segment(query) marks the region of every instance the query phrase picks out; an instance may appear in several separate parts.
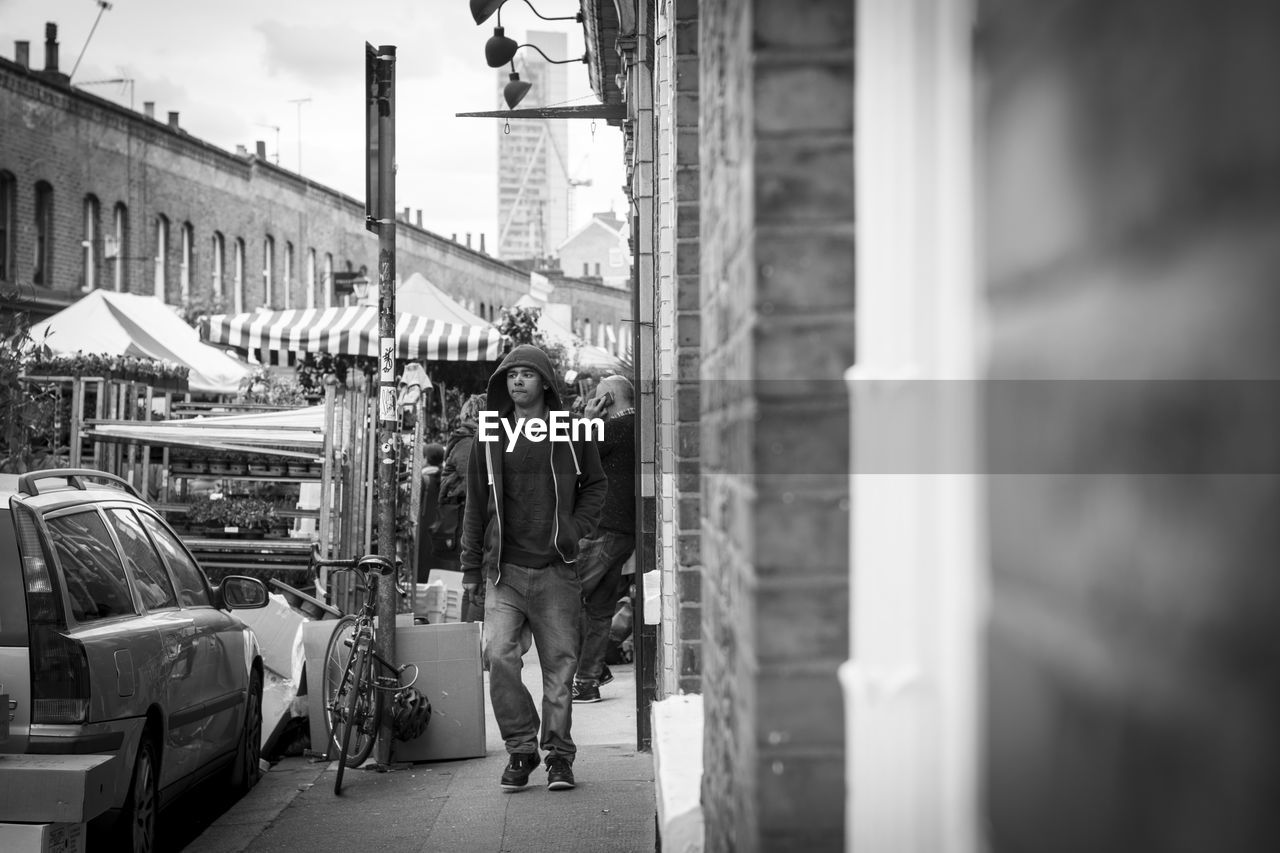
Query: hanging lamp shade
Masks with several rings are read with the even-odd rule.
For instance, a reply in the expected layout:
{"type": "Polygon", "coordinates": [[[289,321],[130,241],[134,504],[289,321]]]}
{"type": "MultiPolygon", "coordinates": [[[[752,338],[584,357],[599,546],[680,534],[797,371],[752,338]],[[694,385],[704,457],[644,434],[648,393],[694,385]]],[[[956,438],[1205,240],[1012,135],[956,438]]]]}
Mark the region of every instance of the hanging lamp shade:
{"type": "Polygon", "coordinates": [[[503,95],[509,109],[514,109],[523,99],[527,94],[531,88],[531,83],[521,80],[518,73],[511,73],[509,76],[509,81],[504,87],[503,95]]]}
{"type": "Polygon", "coordinates": [[[494,34],[486,42],[484,49],[487,63],[491,68],[498,68],[511,62],[518,48],[517,41],[505,36],[503,27],[495,27],[494,34]]]}
{"type": "Polygon", "coordinates": [[[470,10],[477,25],[481,24],[490,17],[504,4],[505,0],[470,0],[470,10]]]}

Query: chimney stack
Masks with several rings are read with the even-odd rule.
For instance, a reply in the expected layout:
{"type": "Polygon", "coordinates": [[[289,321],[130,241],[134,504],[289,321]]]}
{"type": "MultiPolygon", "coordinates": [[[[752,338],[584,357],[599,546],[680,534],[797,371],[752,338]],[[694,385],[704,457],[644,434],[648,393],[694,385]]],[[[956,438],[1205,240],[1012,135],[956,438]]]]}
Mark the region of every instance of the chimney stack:
{"type": "Polygon", "coordinates": [[[236,154],[241,157],[248,157],[248,151],[246,147],[242,144],[237,144],[236,150],[236,154]]]}
{"type": "Polygon", "coordinates": [[[180,113],[177,111],[168,111],[168,126],[174,129],[178,129],[179,125],[179,117],[180,113]]]}
{"type": "Polygon", "coordinates": [[[455,231],[451,236],[451,241],[456,243],[457,241],[457,234],[455,231]]]}
{"type": "Polygon", "coordinates": [[[155,101],[144,101],[144,113],[147,118],[155,119],[155,101]]]}
{"type": "Polygon", "coordinates": [[[416,209],[416,224],[419,229],[423,227],[422,213],[422,209],[416,209]]]}
{"type": "Polygon", "coordinates": [[[24,40],[15,42],[15,62],[24,69],[29,69],[30,63],[30,42],[24,40]]]}
{"type": "Polygon", "coordinates": [[[59,60],[57,33],[57,24],[52,22],[46,22],[45,40],[45,72],[58,72],[59,60]]]}
{"type": "Polygon", "coordinates": [[[485,240],[485,235],[482,231],[479,236],[479,252],[487,254],[485,240]]]}
{"type": "Polygon", "coordinates": [[[403,210],[402,219],[407,223],[411,223],[411,208],[406,206],[403,210]]]}
{"type": "Polygon", "coordinates": [[[466,232],[466,240],[465,244],[467,248],[471,249],[472,242],[471,238],[472,236],[470,232],[466,232]]]}
{"type": "Polygon", "coordinates": [[[256,154],[259,159],[266,160],[266,146],[265,141],[259,140],[256,143],[256,154]]]}

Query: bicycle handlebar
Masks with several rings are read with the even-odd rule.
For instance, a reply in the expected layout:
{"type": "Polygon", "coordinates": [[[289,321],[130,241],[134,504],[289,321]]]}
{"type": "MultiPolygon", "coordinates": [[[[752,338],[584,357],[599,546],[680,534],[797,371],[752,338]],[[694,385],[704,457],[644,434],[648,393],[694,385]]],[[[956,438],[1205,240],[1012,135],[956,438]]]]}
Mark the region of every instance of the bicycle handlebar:
{"type": "Polygon", "coordinates": [[[364,574],[375,573],[381,576],[390,576],[396,571],[396,562],[381,555],[372,554],[349,558],[326,559],[320,557],[318,545],[313,544],[308,568],[313,571],[322,567],[332,567],[358,571],[364,574]]]}

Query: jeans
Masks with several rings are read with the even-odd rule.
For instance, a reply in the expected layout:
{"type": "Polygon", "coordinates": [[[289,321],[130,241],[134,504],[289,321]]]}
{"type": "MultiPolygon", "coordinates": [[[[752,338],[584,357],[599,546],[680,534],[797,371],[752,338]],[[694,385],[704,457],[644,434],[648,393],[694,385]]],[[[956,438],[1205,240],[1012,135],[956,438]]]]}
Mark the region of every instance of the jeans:
{"type": "Polygon", "coordinates": [[[612,620],[616,610],[622,579],[622,569],[634,549],[634,535],[603,529],[594,536],[581,539],[577,563],[583,592],[583,607],[581,625],[582,641],[579,656],[576,680],[580,682],[598,682],[602,674],[607,650],[612,620]]]}
{"type": "Polygon", "coordinates": [[[508,753],[534,753],[539,742],[544,753],[561,756],[572,763],[577,751],[570,734],[572,706],[571,683],[577,664],[581,587],[575,567],[557,560],[542,568],[529,568],[510,563],[501,564],[501,582],[495,586],[492,576],[487,580],[483,629],[490,677],[490,702],[508,753]],[[526,636],[530,631],[538,649],[543,685],[541,735],[538,739],[539,716],[530,693],[522,681],[523,656],[528,647],[526,636]]]}

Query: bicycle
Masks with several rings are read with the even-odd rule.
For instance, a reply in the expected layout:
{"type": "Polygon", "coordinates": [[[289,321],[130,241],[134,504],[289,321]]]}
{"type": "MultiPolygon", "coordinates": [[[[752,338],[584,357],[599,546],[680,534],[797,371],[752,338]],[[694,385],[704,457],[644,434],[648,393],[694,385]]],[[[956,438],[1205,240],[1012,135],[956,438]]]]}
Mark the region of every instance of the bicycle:
{"type": "Polygon", "coordinates": [[[383,715],[384,692],[410,689],[418,679],[417,669],[412,663],[397,667],[376,652],[377,629],[375,621],[378,581],[390,577],[397,571],[393,561],[378,554],[346,559],[323,559],[318,556],[318,549],[313,547],[310,568],[314,572],[323,567],[356,573],[367,584],[364,600],[358,613],[344,615],[338,621],[326,649],[321,686],[329,735],[328,758],[332,759],[332,747],[338,747],[338,763],[334,789],[335,796],[340,794],[345,767],[357,767],[368,758],[374,747],[383,715]],[[409,668],[414,668],[413,679],[407,684],[401,684],[401,676],[409,668]],[[391,675],[374,675],[375,664],[391,675]]]}

